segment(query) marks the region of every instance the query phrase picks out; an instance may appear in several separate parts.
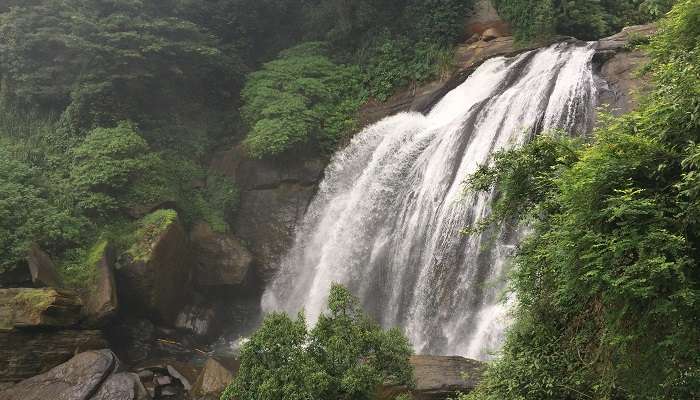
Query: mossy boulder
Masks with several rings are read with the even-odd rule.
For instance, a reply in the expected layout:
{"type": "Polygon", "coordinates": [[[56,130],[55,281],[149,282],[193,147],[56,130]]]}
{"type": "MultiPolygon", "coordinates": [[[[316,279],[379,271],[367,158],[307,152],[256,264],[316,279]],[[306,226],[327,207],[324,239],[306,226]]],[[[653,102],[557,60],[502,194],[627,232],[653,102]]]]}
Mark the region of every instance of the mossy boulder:
{"type": "Polygon", "coordinates": [[[117,285],[124,309],[130,315],[140,315],[159,323],[172,326],[185,301],[190,277],[191,261],[190,247],[184,230],[174,210],[159,210],[143,218],[141,222],[134,243],[121,258],[117,266],[116,275],[117,285]]]}
{"type": "Polygon", "coordinates": [[[68,327],[76,325],[81,317],[82,302],[76,293],[68,291],[49,288],[12,288],[10,289],[0,289],[0,331],[9,331],[17,328],[38,327],[68,327]]]}
{"type": "Polygon", "coordinates": [[[89,261],[94,270],[94,278],[91,287],[84,293],[85,310],[90,324],[98,325],[102,325],[110,319],[116,314],[119,305],[118,300],[116,283],[114,271],[114,256],[112,246],[105,240],[99,242],[91,252],[91,256],[89,261]]]}

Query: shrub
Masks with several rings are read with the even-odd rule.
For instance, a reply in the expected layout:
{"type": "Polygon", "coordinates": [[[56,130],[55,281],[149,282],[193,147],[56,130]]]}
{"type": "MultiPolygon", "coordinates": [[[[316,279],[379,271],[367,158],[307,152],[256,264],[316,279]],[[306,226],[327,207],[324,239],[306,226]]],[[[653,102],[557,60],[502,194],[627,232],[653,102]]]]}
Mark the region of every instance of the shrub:
{"type": "Polygon", "coordinates": [[[241,353],[241,367],[238,375],[222,396],[223,400],[236,398],[242,400],[343,399],[373,399],[380,383],[412,385],[412,368],[408,361],[411,351],[408,341],[398,329],[383,331],[363,314],[357,300],[343,286],[333,285],[328,299],[329,313],[321,315],[314,329],[309,332],[302,313],[294,320],[284,314],[274,313],[266,317],[262,326],[243,347],[241,353]]]}

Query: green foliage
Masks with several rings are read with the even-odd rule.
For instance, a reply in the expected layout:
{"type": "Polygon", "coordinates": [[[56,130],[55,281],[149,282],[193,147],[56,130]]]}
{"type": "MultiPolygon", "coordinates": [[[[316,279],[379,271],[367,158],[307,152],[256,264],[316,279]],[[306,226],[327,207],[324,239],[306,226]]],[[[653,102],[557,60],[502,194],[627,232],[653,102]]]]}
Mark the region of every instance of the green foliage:
{"type": "Polygon", "coordinates": [[[526,42],[546,38],[555,34],[569,35],[584,40],[593,40],[615,33],[625,26],[650,22],[658,18],[668,11],[673,4],[675,0],[493,0],[500,15],[510,23],[518,40],[526,42]]]}
{"type": "Polygon", "coordinates": [[[64,284],[69,287],[80,290],[87,290],[94,286],[97,271],[96,266],[104,254],[109,244],[108,240],[104,238],[100,238],[96,243],[89,248],[77,248],[67,251],[57,269],[60,276],[64,284]]]}
{"type": "Polygon", "coordinates": [[[377,386],[382,383],[412,385],[413,371],[408,361],[411,351],[408,341],[398,329],[383,331],[362,312],[357,300],[343,286],[333,285],[328,300],[329,312],[320,316],[315,328],[308,332],[303,313],[294,320],[285,314],[273,313],[266,318],[262,326],[243,347],[241,354],[241,367],[238,375],[222,396],[223,400],[235,398],[243,400],[338,399],[375,399],[377,386]]]}
{"type": "Polygon", "coordinates": [[[138,222],[138,229],[136,232],[133,245],[127,251],[130,256],[137,260],[149,260],[153,247],[164,232],[178,219],[178,215],[176,211],[167,209],[161,209],[147,215],[138,222]]]}
{"type": "Polygon", "coordinates": [[[521,149],[500,154],[490,167],[484,167],[471,180],[474,189],[498,188],[502,216],[515,218],[526,214],[534,232],[519,248],[511,278],[512,290],[516,297],[515,319],[500,358],[490,367],[481,388],[464,398],[475,400],[498,399],[687,399],[700,397],[700,332],[697,328],[700,317],[699,224],[700,200],[698,186],[700,115],[700,4],[695,0],[680,1],[661,25],[661,31],[649,44],[655,88],[638,110],[626,116],[610,120],[596,131],[593,143],[586,145],[543,138],[521,149]],[[527,176],[534,177],[524,185],[516,179],[527,176]]]}
{"type": "Polygon", "coordinates": [[[363,100],[362,90],[358,77],[358,72],[355,68],[336,64],[327,57],[321,43],[306,43],[281,53],[279,58],[264,65],[263,69],[250,75],[242,94],[245,104],[242,110],[242,117],[252,129],[244,142],[248,152],[254,157],[280,154],[301,144],[315,145],[324,150],[332,149],[337,142],[355,126],[354,114],[363,100]]]}
{"type": "Polygon", "coordinates": [[[152,157],[148,153],[149,149],[147,144],[136,132],[132,125],[122,121],[116,128],[97,128],[91,131],[80,144],[71,151],[73,160],[70,175],[72,185],[79,190],[81,195],[77,205],[90,214],[104,216],[113,211],[119,204],[118,200],[130,187],[132,182],[148,168],[152,162],[152,157]]]}
{"type": "Polygon", "coordinates": [[[71,211],[53,203],[43,188],[43,184],[36,171],[26,164],[13,159],[5,148],[0,148],[0,271],[25,259],[28,248],[32,242],[37,242],[45,248],[55,249],[70,245],[80,240],[82,228],[86,221],[74,215],[71,211]]]}

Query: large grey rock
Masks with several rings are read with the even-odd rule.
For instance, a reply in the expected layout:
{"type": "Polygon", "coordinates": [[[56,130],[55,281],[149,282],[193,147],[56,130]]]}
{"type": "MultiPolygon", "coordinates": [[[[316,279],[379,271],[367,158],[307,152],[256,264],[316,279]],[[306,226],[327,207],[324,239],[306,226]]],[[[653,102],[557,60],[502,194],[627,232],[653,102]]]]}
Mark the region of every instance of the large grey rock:
{"type": "Polygon", "coordinates": [[[228,369],[216,360],[209,358],[206,362],[194,386],[192,393],[195,399],[208,400],[218,399],[221,394],[233,379],[233,372],[228,369]]]}
{"type": "Polygon", "coordinates": [[[98,391],[89,400],[145,400],[150,399],[150,396],[141,382],[137,374],[123,372],[112,375],[105,381],[101,385],[98,391]]]}
{"type": "Polygon", "coordinates": [[[54,264],[48,255],[36,244],[32,244],[27,255],[27,261],[33,284],[37,287],[60,287],[60,278],[57,272],[54,264]]]}
{"type": "MultiPolygon", "coordinates": [[[[411,357],[410,362],[414,368],[415,388],[409,392],[414,400],[445,400],[454,396],[458,393],[470,393],[478,384],[485,369],[485,363],[456,356],[430,356],[418,355],[411,357]]],[[[391,399],[398,394],[407,392],[406,388],[396,387],[385,387],[380,392],[380,399],[391,399]]]]}
{"type": "Polygon", "coordinates": [[[105,348],[107,344],[100,331],[79,330],[41,331],[32,330],[28,331],[17,330],[8,332],[0,332],[0,382],[17,382],[45,372],[73,357],[78,352],[105,348]]]}
{"type": "Polygon", "coordinates": [[[113,264],[114,258],[111,246],[105,245],[102,250],[102,254],[94,267],[96,270],[96,279],[94,284],[85,295],[85,311],[91,324],[102,325],[115,315],[118,309],[118,303],[117,290],[113,264]]]}
{"type": "Polygon", "coordinates": [[[9,289],[0,289],[0,331],[18,328],[39,327],[68,327],[76,325],[81,317],[82,302],[76,293],[49,288],[11,288],[9,289]]]}
{"type": "Polygon", "coordinates": [[[85,400],[92,399],[95,394],[99,392],[101,384],[118,368],[118,361],[115,355],[109,350],[91,351],[78,354],[67,362],[58,366],[43,374],[27,379],[0,393],[0,400],[45,400],[49,399],[62,400],[85,400]]]}
{"type": "Polygon", "coordinates": [[[187,305],[179,314],[175,323],[176,328],[188,331],[200,337],[209,337],[213,332],[217,318],[216,307],[212,305],[187,305]]]}
{"type": "Polygon", "coordinates": [[[154,240],[145,254],[136,259],[129,257],[119,263],[116,273],[117,283],[121,304],[129,315],[135,315],[147,317],[159,323],[172,326],[179,312],[187,300],[187,292],[191,270],[191,255],[189,243],[182,226],[179,221],[175,220],[166,227],[154,240]]]}
{"type": "Polygon", "coordinates": [[[196,268],[194,274],[194,280],[200,288],[215,287],[237,287],[244,283],[251,267],[253,261],[253,257],[240,240],[231,234],[220,233],[214,232],[207,223],[198,223],[193,228],[190,236],[192,243],[196,268]]]}

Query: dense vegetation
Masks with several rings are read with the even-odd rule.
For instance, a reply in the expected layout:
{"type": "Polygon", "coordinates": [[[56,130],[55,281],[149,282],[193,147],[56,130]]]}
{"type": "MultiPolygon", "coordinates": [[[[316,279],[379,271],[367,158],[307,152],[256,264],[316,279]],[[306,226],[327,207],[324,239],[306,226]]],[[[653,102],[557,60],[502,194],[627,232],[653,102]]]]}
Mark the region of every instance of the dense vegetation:
{"type": "Polygon", "coordinates": [[[396,2],[373,0],[354,1],[334,0],[194,0],[190,1],[104,0],[39,0],[4,2],[0,9],[0,188],[0,272],[22,262],[32,241],[50,253],[66,271],[84,271],[91,251],[108,238],[126,252],[140,224],[136,221],[162,206],[176,209],[185,225],[204,219],[217,231],[226,231],[238,197],[234,182],[205,170],[213,148],[242,141],[252,157],[266,157],[303,150],[304,154],[328,153],[355,129],[356,110],[371,97],[385,99],[394,89],[438,74],[439,60],[449,59],[450,47],[462,37],[463,19],[471,2],[447,0],[396,2]]]}
{"type": "Polygon", "coordinates": [[[522,149],[500,153],[489,166],[483,166],[469,181],[473,190],[489,190],[495,186],[500,194],[493,220],[531,224],[533,232],[520,248],[511,273],[511,288],[517,300],[513,324],[501,355],[490,368],[480,389],[463,399],[690,399],[700,397],[700,236],[700,149],[697,144],[700,139],[700,1],[681,0],[661,24],[661,31],[647,47],[653,59],[649,67],[656,88],[634,113],[605,121],[588,143],[553,136],[543,136],[522,149]]]}
{"type": "Polygon", "coordinates": [[[625,26],[644,23],[657,19],[669,10],[675,0],[494,0],[494,4],[500,15],[512,25],[515,36],[522,41],[527,41],[544,38],[555,34],[568,35],[584,40],[592,40],[615,33],[625,26]]]}
{"type": "Polygon", "coordinates": [[[245,400],[265,400],[328,399],[367,400],[375,398],[378,385],[385,383],[410,387],[413,383],[413,370],[408,360],[412,352],[408,341],[398,329],[384,331],[364,314],[357,300],[342,286],[332,285],[328,301],[329,312],[320,316],[314,328],[309,332],[302,313],[294,320],[285,314],[275,313],[268,315],[260,328],[243,347],[240,360],[241,366],[238,375],[222,396],[222,400],[236,399],[245,400]]]}

